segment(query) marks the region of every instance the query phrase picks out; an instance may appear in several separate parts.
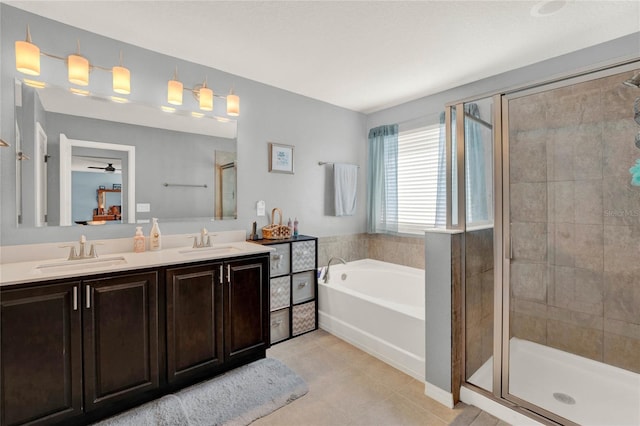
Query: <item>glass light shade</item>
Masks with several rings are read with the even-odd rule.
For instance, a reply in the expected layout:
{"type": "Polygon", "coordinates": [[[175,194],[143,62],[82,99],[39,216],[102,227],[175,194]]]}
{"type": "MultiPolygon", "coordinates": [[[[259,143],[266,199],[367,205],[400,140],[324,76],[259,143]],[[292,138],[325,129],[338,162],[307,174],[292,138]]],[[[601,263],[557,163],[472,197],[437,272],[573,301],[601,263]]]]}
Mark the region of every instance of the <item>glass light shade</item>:
{"type": "Polygon", "coordinates": [[[213,111],[213,91],[205,86],[204,86],[199,89],[199,105],[201,110],[209,111],[213,111]]]}
{"type": "Polygon", "coordinates": [[[240,111],[239,103],[240,101],[238,96],[232,93],[230,93],[227,97],[227,115],[232,116],[239,116],[239,109],[240,111]]]}
{"type": "Polygon", "coordinates": [[[183,85],[180,81],[176,80],[168,80],[168,86],[167,99],[168,103],[175,105],[182,105],[183,99],[183,85]]]}
{"type": "Polygon", "coordinates": [[[68,56],[68,79],[71,83],[83,86],[87,86],[89,82],[89,61],[85,58],[79,55],[72,54],[68,56]]]}
{"type": "Polygon", "coordinates": [[[113,88],[114,92],[122,94],[130,94],[130,72],[127,68],[119,66],[115,66],[112,68],[113,82],[113,88]]]}
{"type": "Polygon", "coordinates": [[[28,41],[15,41],[16,63],[16,67],[17,71],[30,75],[40,75],[40,49],[34,44],[28,41]]]}

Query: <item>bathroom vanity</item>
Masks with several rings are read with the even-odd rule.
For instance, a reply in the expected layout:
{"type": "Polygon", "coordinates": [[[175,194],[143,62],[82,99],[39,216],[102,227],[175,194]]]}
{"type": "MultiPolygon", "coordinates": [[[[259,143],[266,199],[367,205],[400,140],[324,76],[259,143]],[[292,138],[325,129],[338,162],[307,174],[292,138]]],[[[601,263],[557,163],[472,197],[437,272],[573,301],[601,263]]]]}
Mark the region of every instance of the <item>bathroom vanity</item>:
{"type": "Polygon", "coordinates": [[[238,366],[264,357],[269,341],[269,247],[243,242],[198,250],[176,248],[138,254],[124,253],[100,257],[107,260],[80,273],[74,272],[72,261],[38,261],[3,264],[0,303],[2,326],[0,361],[2,370],[1,425],[66,423],[83,424],[94,421],[238,366]]]}

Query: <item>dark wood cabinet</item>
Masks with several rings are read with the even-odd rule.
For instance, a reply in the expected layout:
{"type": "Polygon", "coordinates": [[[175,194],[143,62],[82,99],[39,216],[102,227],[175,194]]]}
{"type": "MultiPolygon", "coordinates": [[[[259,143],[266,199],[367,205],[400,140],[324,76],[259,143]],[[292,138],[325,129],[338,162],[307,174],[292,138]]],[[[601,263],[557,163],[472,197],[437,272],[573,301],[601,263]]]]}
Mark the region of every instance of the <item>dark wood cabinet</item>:
{"type": "Polygon", "coordinates": [[[242,260],[227,262],[225,266],[227,276],[224,289],[225,309],[225,359],[230,361],[265,351],[269,343],[269,299],[268,295],[269,281],[268,262],[266,256],[261,256],[242,260]]]}
{"type": "Polygon", "coordinates": [[[0,306],[1,348],[0,354],[2,403],[0,408],[2,425],[11,425],[31,422],[45,424],[54,423],[82,414],[82,376],[81,319],[79,290],[80,281],[31,288],[2,291],[0,306]]]}
{"type": "Polygon", "coordinates": [[[166,269],[167,329],[167,369],[169,382],[179,382],[213,372],[221,370],[225,365],[263,357],[269,342],[268,315],[268,259],[266,255],[242,259],[166,269]]]}
{"type": "Polygon", "coordinates": [[[202,375],[215,370],[223,361],[223,304],[222,293],[224,277],[222,262],[198,266],[184,267],[168,269],[166,273],[167,340],[167,361],[168,381],[171,383],[202,375]]]}
{"type": "Polygon", "coordinates": [[[85,424],[246,363],[265,357],[269,341],[269,255],[265,254],[163,267],[151,270],[104,274],[71,281],[41,282],[0,288],[0,401],[0,425],[35,424],[85,424]]]}
{"type": "Polygon", "coordinates": [[[149,272],[82,281],[82,289],[84,293],[83,305],[85,412],[112,402],[120,400],[158,388],[159,384],[158,342],[158,283],[157,272],[149,272]]]}

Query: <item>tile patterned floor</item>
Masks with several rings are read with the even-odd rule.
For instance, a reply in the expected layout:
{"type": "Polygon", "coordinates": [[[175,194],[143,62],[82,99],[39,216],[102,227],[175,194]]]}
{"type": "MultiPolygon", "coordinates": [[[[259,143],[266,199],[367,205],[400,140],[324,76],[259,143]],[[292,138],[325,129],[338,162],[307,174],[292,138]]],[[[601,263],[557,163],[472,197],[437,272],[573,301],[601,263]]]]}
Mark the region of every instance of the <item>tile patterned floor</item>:
{"type": "Polygon", "coordinates": [[[359,426],[393,426],[400,425],[441,426],[448,425],[455,421],[455,425],[492,426],[503,426],[507,424],[473,407],[460,403],[453,409],[449,409],[424,395],[424,384],[330,334],[322,330],[318,330],[274,346],[267,351],[267,356],[281,360],[305,379],[309,387],[309,394],[251,424],[255,426],[359,426]]]}

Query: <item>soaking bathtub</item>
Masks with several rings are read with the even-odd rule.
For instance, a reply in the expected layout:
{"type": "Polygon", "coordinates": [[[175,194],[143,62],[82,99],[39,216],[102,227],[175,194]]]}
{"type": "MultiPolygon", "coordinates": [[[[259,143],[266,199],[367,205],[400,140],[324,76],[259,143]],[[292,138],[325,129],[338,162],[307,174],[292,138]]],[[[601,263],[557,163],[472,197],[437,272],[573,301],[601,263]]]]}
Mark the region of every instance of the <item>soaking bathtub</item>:
{"type": "Polygon", "coordinates": [[[343,264],[331,265],[329,282],[325,284],[322,279],[318,281],[319,319],[319,327],[333,334],[419,380],[424,382],[425,372],[425,279],[424,270],[368,259],[364,259],[343,264]]]}

